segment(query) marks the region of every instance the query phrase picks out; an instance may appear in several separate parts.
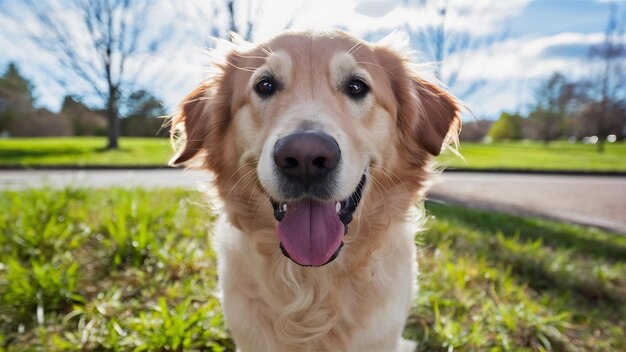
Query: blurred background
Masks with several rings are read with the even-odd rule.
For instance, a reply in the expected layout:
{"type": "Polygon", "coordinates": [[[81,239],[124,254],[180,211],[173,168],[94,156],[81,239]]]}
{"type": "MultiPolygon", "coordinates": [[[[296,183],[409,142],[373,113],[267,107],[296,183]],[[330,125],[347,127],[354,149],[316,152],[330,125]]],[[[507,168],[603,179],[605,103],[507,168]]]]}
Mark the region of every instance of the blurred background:
{"type": "Polygon", "coordinates": [[[110,147],[115,147],[114,136],[143,137],[166,136],[166,131],[158,131],[162,121],[154,118],[176,112],[178,101],[199,82],[209,69],[209,49],[215,46],[214,38],[228,39],[230,30],[251,41],[265,41],[282,30],[302,28],[340,28],[366,40],[374,42],[395,31],[402,32],[417,61],[427,64],[433,76],[465,102],[470,110],[464,118],[465,126],[460,139],[473,142],[511,140],[531,140],[545,143],[566,140],[570,143],[594,144],[600,153],[606,144],[622,142],[626,131],[624,50],[624,3],[607,1],[516,1],[499,2],[358,0],[337,2],[329,1],[149,1],[136,4],[125,1],[4,1],[0,2],[2,26],[0,40],[1,95],[0,135],[6,137],[63,136],[87,136],[108,135],[110,147]]]}
{"type": "Polygon", "coordinates": [[[234,350],[217,301],[215,259],[207,237],[215,216],[197,184],[207,185],[207,174],[165,169],[172,154],[167,123],[182,98],[206,77],[217,38],[229,41],[231,31],[252,42],[264,41],[286,29],[341,29],[373,43],[393,33],[424,67],[424,73],[465,102],[459,153],[443,152],[437,161],[448,168],[428,195],[426,206],[429,226],[415,238],[420,245],[420,290],[404,335],[419,342],[419,351],[611,351],[626,350],[626,58],[626,2],[605,0],[478,0],[314,0],[145,0],[0,0],[0,352],[30,350],[147,351],[234,350]]]}

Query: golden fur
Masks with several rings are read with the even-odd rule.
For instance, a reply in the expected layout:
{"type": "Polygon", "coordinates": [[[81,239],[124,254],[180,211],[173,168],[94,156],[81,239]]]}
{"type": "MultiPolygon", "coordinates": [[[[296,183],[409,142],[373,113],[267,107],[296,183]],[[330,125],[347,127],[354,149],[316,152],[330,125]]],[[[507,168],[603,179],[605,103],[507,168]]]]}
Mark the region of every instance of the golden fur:
{"type": "MultiPolygon", "coordinates": [[[[215,174],[215,186],[224,205],[214,236],[225,317],[238,348],[244,351],[377,351],[410,349],[412,345],[401,340],[400,336],[413,299],[416,270],[413,221],[408,217],[425,190],[431,158],[439,153],[448,135],[454,135],[459,128],[458,103],[448,93],[420,77],[405,56],[385,46],[362,42],[342,32],[287,32],[263,44],[246,49],[234,48],[214,73],[183,100],[180,114],[173,118],[172,133],[183,126],[185,142],[172,163],[179,164],[195,159],[215,174]],[[363,197],[345,237],[343,250],[335,261],[325,266],[313,268],[300,267],[281,254],[275,230],[277,223],[273,216],[263,169],[268,138],[287,132],[304,120],[314,120],[336,135],[348,161],[355,160],[351,167],[358,169],[363,161],[368,167],[368,180],[363,197]],[[349,70],[361,70],[371,85],[371,97],[361,103],[352,103],[334,83],[349,70]],[[254,97],[251,80],[260,68],[272,70],[285,78],[285,90],[267,102],[254,97]]],[[[347,169],[345,179],[352,189],[357,181],[347,169]]]]}

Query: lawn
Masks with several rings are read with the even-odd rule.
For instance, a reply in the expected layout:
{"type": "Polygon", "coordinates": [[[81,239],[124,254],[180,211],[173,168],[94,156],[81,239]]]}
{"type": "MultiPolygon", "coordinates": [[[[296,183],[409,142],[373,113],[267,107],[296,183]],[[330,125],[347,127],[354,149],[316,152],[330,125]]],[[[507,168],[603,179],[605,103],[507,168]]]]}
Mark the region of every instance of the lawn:
{"type": "MultiPolygon", "coordinates": [[[[460,158],[449,152],[444,152],[439,159],[441,163],[451,168],[472,169],[555,170],[598,171],[626,171],[626,143],[607,144],[605,153],[598,154],[594,145],[573,144],[563,141],[554,142],[546,148],[541,142],[523,142],[497,143],[492,144],[462,143],[460,150],[465,160],[460,158]]],[[[102,149],[106,142],[103,137],[73,137],[71,138],[34,138],[0,139],[0,166],[76,166],[80,167],[109,165],[116,166],[164,166],[173,154],[168,140],[160,138],[120,138],[121,150],[107,151],[102,149]]]]}
{"type": "Polygon", "coordinates": [[[504,142],[488,144],[478,143],[461,143],[460,152],[463,156],[464,160],[450,152],[444,152],[439,159],[443,164],[452,168],[473,169],[559,170],[594,171],[626,171],[626,142],[607,144],[605,152],[601,154],[597,152],[597,146],[588,144],[572,144],[566,141],[553,142],[547,146],[540,142],[528,141],[520,142],[504,142]]]}
{"type": "Polygon", "coordinates": [[[106,137],[72,137],[70,138],[22,138],[0,139],[0,166],[78,166],[76,167],[109,165],[118,166],[164,166],[173,154],[169,139],[165,138],[136,138],[124,137],[120,139],[120,149],[111,151],[102,149],[106,144],[106,137]]]}
{"type": "MultiPolygon", "coordinates": [[[[152,190],[86,189],[0,191],[0,304],[0,351],[46,350],[123,351],[178,351],[233,350],[215,294],[215,256],[206,239],[214,217],[202,196],[195,192],[173,189],[152,190]]],[[[415,238],[420,244],[420,291],[405,330],[406,337],[419,341],[420,351],[462,350],[475,351],[626,351],[626,237],[570,225],[475,211],[429,203],[430,229],[415,238]]]]}

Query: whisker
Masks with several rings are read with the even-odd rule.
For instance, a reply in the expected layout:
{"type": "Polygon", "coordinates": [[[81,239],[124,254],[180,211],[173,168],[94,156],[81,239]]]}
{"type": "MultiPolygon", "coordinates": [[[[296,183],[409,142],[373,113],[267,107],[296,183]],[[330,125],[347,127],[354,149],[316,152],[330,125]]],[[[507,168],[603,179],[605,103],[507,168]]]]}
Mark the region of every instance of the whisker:
{"type": "Polygon", "coordinates": [[[246,59],[257,59],[266,60],[267,58],[267,56],[249,56],[243,55],[237,52],[234,52],[234,55],[238,57],[240,57],[246,59]]]}
{"type": "Polygon", "coordinates": [[[349,49],[347,53],[350,54],[351,54],[360,48],[363,44],[362,42],[357,42],[349,49]]]}
{"type": "Polygon", "coordinates": [[[231,66],[239,70],[252,73],[256,71],[256,69],[254,68],[248,68],[240,67],[227,60],[226,59],[226,63],[231,66]]]}
{"type": "MultiPolygon", "coordinates": [[[[242,193],[245,193],[247,188],[248,188],[251,184],[253,188],[252,191],[257,187],[256,180],[253,173],[248,173],[248,179],[242,188],[242,193]]],[[[247,203],[249,207],[254,192],[250,192],[249,195],[247,202],[247,203]]]]}
{"type": "Polygon", "coordinates": [[[258,159],[254,159],[241,165],[237,170],[233,172],[226,183],[227,187],[228,186],[233,177],[242,169],[247,166],[252,165],[258,162],[258,159]]]}
{"type": "Polygon", "coordinates": [[[399,183],[402,184],[403,182],[402,178],[397,175],[394,171],[381,165],[373,165],[372,169],[373,168],[376,168],[380,170],[382,174],[388,178],[391,183],[395,184],[399,183]],[[390,174],[394,177],[396,182],[389,176],[390,174]]]}
{"type": "Polygon", "coordinates": [[[257,182],[253,183],[253,191],[250,196],[248,203],[250,206],[250,198],[254,195],[252,194],[257,195],[257,199],[255,201],[256,204],[252,204],[252,208],[254,209],[253,216],[254,217],[256,217],[260,209],[266,195],[262,188],[258,186],[257,182]]]}
{"type": "Polygon", "coordinates": [[[183,102],[183,105],[187,105],[188,104],[197,102],[202,101],[207,101],[211,98],[202,96],[196,98],[187,100],[183,102]]]}
{"type": "Polygon", "coordinates": [[[238,184],[251,174],[251,173],[256,171],[257,170],[253,169],[245,173],[230,189],[228,194],[227,195],[224,199],[227,200],[235,189],[238,184]]]}
{"type": "Polygon", "coordinates": [[[363,64],[372,65],[384,71],[391,76],[393,76],[393,74],[388,70],[384,67],[378,64],[371,62],[362,62],[358,61],[357,64],[363,64]]]}
{"type": "Polygon", "coordinates": [[[268,56],[269,56],[274,53],[273,52],[270,47],[266,46],[262,46],[264,47],[261,47],[261,50],[268,56]]]}

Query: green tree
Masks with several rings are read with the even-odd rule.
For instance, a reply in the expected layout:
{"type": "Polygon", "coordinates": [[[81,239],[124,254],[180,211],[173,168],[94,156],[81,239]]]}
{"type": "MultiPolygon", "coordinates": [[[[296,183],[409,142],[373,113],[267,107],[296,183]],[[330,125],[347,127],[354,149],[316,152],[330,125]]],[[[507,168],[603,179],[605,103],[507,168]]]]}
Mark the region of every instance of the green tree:
{"type": "Polygon", "coordinates": [[[168,132],[161,128],[164,120],[159,118],[165,116],[166,112],[161,101],[148,91],[144,90],[141,90],[131,93],[126,104],[128,110],[125,117],[122,120],[122,134],[126,136],[133,136],[154,137],[158,135],[163,136],[167,136],[168,132]]]}
{"type": "Polygon", "coordinates": [[[511,140],[519,140],[523,138],[522,129],[522,117],[517,114],[510,114],[505,112],[501,114],[499,118],[491,127],[489,131],[489,135],[494,141],[511,140]]]}
{"type": "Polygon", "coordinates": [[[141,90],[131,93],[127,102],[128,111],[127,117],[134,116],[139,116],[147,118],[154,118],[166,115],[166,113],[161,100],[157,98],[151,93],[145,90],[141,90]]]}
{"type": "Polygon", "coordinates": [[[16,64],[10,61],[5,72],[0,79],[0,88],[4,91],[8,91],[21,96],[32,103],[33,99],[33,95],[32,92],[33,88],[31,83],[25,78],[21,75],[16,64]]]}
{"type": "Polygon", "coordinates": [[[9,63],[5,71],[0,78],[0,132],[5,131],[10,132],[12,127],[15,122],[33,112],[33,96],[32,92],[33,88],[31,83],[24,77],[20,73],[15,63],[9,63]]]}
{"type": "Polygon", "coordinates": [[[72,134],[72,126],[64,116],[53,113],[45,109],[35,109],[33,105],[34,100],[33,95],[33,85],[20,73],[16,64],[10,63],[0,78],[0,133],[15,136],[29,137],[40,136],[66,136],[72,134]]]}
{"type": "Polygon", "coordinates": [[[626,25],[626,18],[618,18],[618,4],[611,3],[609,18],[605,32],[603,41],[590,47],[590,60],[592,73],[589,86],[590,90],[589,94],[594,101],[583,116],[592,133],[598,137],[597,149],[600,154],[604,151],[604,142],[609,134],[620,134],[626,126],[620,114],[615,112],[623,111],[623,107],[626,103],[626,40],[624,36],[624,29],[626,25]]]}
{"type": "Polygon", "coordinates": [[[547,145],[553,140],[560,138],[564,134],[565,119],[568,114],[568,109],[573,100],[573,85],[569,83],[562,74],[555,72],[550,78],[541,85],[537,91],[536,98],[536,105],[533,111],[529,114],[530,136],[532,138],[541,140],[547,145]]]}
{"type": "Polygon", "coordinates": [[[105,135],[107,124],[106,116],[102,112],[93,111],[83,104],[78,98],[71,96],[66,96],[63,101],[62,107],[60,113],[67,118],[71,125],[73,130],[73,134],[77,136],[96,135],[105,135]]]}
{"type": "Polygon", "coordinates": [[[562,113],[546,109],[539,107],[530,113],[528,119],[533,130],[532,136],[543,141],[545,145],[549,145],[550,142],[562,136],[564,117],[562,113]]]}

